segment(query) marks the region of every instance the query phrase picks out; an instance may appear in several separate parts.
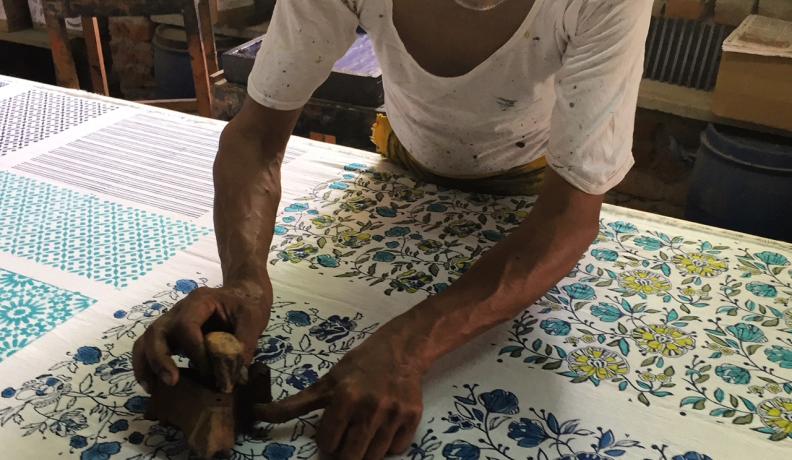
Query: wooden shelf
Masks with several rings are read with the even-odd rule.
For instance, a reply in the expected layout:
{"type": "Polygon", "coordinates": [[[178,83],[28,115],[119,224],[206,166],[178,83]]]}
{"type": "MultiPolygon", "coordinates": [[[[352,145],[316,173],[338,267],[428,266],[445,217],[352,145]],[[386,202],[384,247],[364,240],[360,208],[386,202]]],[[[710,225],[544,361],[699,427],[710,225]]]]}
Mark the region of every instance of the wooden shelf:
{"type": "Polygon", "coordinates": [[[752,123],[720,117],[712,113],[712,104],[714,93],[656,81],[644,79],[641,84],[639,94],[638,107],[670,114],[685,118],[743,128],[788,137],[792,136],[792,132],[777,129],[752,123]]]}
{"type": "Polygon", "coordinates": [[[51,47],[46,29],[38,29],[32,28],[13,32],[0,33],[0,41],[10,42],[25,45],[48,49],[51,47]]]}
{"type": "MultiPolygon", "coordinates": [[[[31,46],[46,49],[50,49],[51,47],[47,30],[43,28],[33,28],[10,32],[0,33],[0,42],[8,42],[31,46]]],[[[73,39],[82,37],[81,33],[73,30],[69,30],[69,37],[73,39]]]]}

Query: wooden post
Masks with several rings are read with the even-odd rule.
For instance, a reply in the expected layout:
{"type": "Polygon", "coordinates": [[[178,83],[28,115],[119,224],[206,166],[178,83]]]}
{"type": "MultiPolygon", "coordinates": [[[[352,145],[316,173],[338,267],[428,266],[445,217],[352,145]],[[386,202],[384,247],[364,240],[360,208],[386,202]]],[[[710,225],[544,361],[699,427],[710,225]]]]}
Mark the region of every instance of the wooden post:
{"type": "Polygon", "coordinates": [[[104,95],[109,96],[109,91],[102,44],[101,39],[101,33],[97,18],[93,17],[83,16],[82,22],[92,84],[93,92],[104,95]]]}
{"type": "Polygon", "coordinates": [[[198,19],[207,67],[208,74],[212,75],[218,72],[219,68],[216,47],[209,0],[198,0],[197,7],[198,19]]]}
{"type": "Polygon", "coordinates": [[[80,85],[65,23],[65,18],[56,16],[58,15],[48,9],[45,13],[45,18],[51,45],[56,76],[56,80],[59,86],[68,88],[79,89],[80,85]]]}
{"type": "Polygon", "coordinates": [[[193,75],[199,115],[207,117],[212,117],[212,108],[211,91],[206,56],[201,35],[201,27],[199,23],[199,18],[196,6],[193,0],[184,0],[184,23],[188,41],[188,48],[191,59],[193,75]]]}

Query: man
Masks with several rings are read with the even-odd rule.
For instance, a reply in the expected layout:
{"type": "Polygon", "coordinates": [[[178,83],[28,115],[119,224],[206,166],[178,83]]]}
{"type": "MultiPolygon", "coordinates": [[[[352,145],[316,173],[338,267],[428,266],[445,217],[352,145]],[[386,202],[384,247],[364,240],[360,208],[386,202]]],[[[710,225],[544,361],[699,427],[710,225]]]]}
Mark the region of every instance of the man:
{"type": "Polygon", "coordinates": [[[358,25],[369,32],[382,67],[388,118],[378,121],[373,138],[384,155],[424,178],[459,187],[497,193],[533,193],[544,175],[540,197],[529,216],[444,293],[428,298],[385,325],[345,357],[312,387],[283,401],[256,408],[262,421],[281,422],[324,407],[316,442],[322,450],[345,459],[378,458],[408,449],[422,414],[421,378],[436,360],[490,328],[513,318],[569,273],[596,235],[603,194],[620,182],[633,164],[631,151],[634,116],[652,0],[280,0],[248,84],[249,97],[239,115],[224,129],[215,166],[215,224],[224,280],[224,287],[197,289],[154,323],[134,347],[135,372],[143,386],[157,378],[171,385],[179,378],[170,354],[181,350],[200,365],[205,360],[202,329],[209,322],[232,330],[245,345],[248,359],[252,359],[257,339],[268,323],[273,295],[266,267],[280,194],[280,166],[287,141],[303,105],[355,39],[358,25]]]}

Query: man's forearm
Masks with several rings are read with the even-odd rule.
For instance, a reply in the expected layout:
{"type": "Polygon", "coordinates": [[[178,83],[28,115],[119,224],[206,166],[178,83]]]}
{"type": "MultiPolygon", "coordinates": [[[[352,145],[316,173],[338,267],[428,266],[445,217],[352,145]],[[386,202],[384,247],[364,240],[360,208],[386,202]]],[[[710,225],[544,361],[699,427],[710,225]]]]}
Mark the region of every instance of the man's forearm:
{"type": "Polygon", "coordinates": [[[436,359],[466,343],[476,336],[500,323],[510,320],[527,307],[535,302],[570,272],[597,234],[600,203],[595,199],[585,205],[566,206],[549,199],[544,202],[540,201],[526,220],[507,238],[488,251],[470,270],[442,294],[429,298],[385,327],[390,328],[407,349],[415,351],[415,355],[424,367],[429,367],[436,359]]]}
{"type": "Polygon", "coordinates": [[[217,241],[222,268],[224,285],[254,288],[268,282],[267,271],[268,252],[273,235],[276,213],[281,194],[281,166],[286,144],[299,112],[276,112],[256,105],[250,100],[238,117],[227,126],[221,137],[220,146],[214,169],[215,194],[214,218],[217,241]]]}

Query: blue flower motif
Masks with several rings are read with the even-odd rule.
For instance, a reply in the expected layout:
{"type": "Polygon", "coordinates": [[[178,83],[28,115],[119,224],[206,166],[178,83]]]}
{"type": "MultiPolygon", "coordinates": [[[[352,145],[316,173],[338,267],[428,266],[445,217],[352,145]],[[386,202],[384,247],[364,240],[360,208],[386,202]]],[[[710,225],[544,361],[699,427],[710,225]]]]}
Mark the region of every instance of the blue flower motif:
{"type": "Polygon", "coordinates": [[[619,221],[608,224],[609,227],[618,233],[633,233],[637,232],[637,227],[630,223],[619,221]]]}
{"type": "Polygon", "coordinates": [[[755,257],[761,260],[769,266],[775,265],[778,266],[786,266],[790,264],[790,261],[784,256],[780,254],[767,251],[763,251],[765,252],[756,253],[755,257]]]}
{"type": "Polygon", "coordinates": [[[317,257],[317,261],[321,266],[329,268],[334,268],[338,267],[340,263],[335,257],[328,255],[321,255],[317,257]]]}
{"type": "Polygon", "coordinates": [[[198,288],[198,284],[195,281],[187,279],[181,279],[176,282],[174,288],[178,292],[185,294],[188,294],[194,290],[198,288]]]}
{"type": "Polygon", "coordinates": [[[444,291],[448,288],[448,284],[446,283],[435,283],[433,287],[438,294],[443,292],[444,291]]]}
{"type": "Polygon", "coordinates": [[[591,310],[592,314],[597,317],[604,322],[615,322],[619,320],[623,315],[620,309],[612,305],[604,303],[601,303],[597,305],[592,307],[591,310]]]}
{"type": "Polygon", "coordinates": [[[739,340],[744,342],[763,343],[768,341],[763,331],[755,325],[744,323],[739,323],[737,324],[726,328],[729,333],[739,340]]]}
{"type": "Polygon", "coordinates": [[[642,237],[635,238],[634,242],[638,246],[649,251],[655,251],[660,249],[664,245],[661,241],[657,239],[645,236],[640,236],[642,237]]]}
{"type": "Polygon", "coordinates": [[[540,327],[549,335],[554,336],[567,336],[571,330],[571,326],[569,322],[563,320],[557,319],[548,319],[544,320],[540,323],[540,327]]]}
{"type": "Polygon", "coordinates": [[[458,440],[443,446],[442,455],[449,460],[478,460],[480,457],[480,449],[466,441],[462,440],[458,440]]]}
{"type": "Polygon", "coordinates": [[[342,177],[345,179],[350,180],[355,178],[355,176],[351,174],[344,174],[342,177]]]}
{"type": "Polygon", "coordinates": [[[308,204],[304,203],[292,203],[292,204],[285,208],[284,211],[287,212],[291,212],[295,213],[302,212],[308,210],[309,206],[308,204]]]}
{"type": "Polygon", "coordinates": [[[102,353],[97,347],[89,346],[85,346],[78,348],[74,358],[75,361],[88,365],[96,364],[100,361],[102,353]]]}
{"type": "Polygon", "coordinates": [[[268,460],[287,460],[291,458],[294,453],[296,449],[295,447],[290,445],[274,442],[267,445],[261,454],[268,460]]]}
{"type": "Polygon", "coordinates": [[[617,260],[619,256],[617,252],[612,250],[594,249],[591,252],[591,254],[596,260],[603,261],[613,262],[617,260]]]}
{"type": "Polygon", "coordinates": [[[286,216],[282,218],[282,221],[285,223],[291,223],[295,221],[296,220],[294,216],[286,216]]]}
{"type": "Polygon", "coordinates": [[[518,441],[518,446],[525,448],[531,448],[536,447],[549,438],[543,427],[537,423],[526,418],[521,418],[519,422],[516,421],[511,423],[508,428],[508,437],[517,441],[518,441]]]}
{"type": "Polygon", "coordinates": [[[129,428],[129,424],[127,420],[123,419],[119,420],[118,420],[110,425],[108,429],[110,433],[117,433],[115,432],[125,431],[129,428]]]}
{"type": "Polygon", "coordinates": [[[364,172],[368,171],[369,167],[365,165],[360,163],[353,163],[344,166],[344,170],[346,171],[353,172],[364,172]]]}
{"type": "Polygon", "coordinates": [[[393,249],[398,248],[400,245],[400,243],[396,241],[391,241],[386,243],[386,247],[393,249]]]}
{"type": "Polygon", "coordinates": [[[81,449],[87,446],[87,439],[83,436],[79,435],[75,435],[70,438],[69,446],[75,449],[81,449]]]}
{"type": "Polygon", "coordinates": [[[349,185],[343,182],[335,182],[329,186],[330,189],[339,190],[347,190],[349,187],[349,185]]]}
{"type": "Polygon", "coordinates": [[[285,235],[287,232],[288,234],[288,228],[281,225],[276,225],[274,228],[274,234],[277,235],[285,235]]]}
{"type": "Polygon", "coordinates": [[[380,242],[384,240],[384,236],[382,235],[375,235],[371,238],[375,241],[380,242]]]}
{"type": "Polygon", "coordinates": [[[124,405],[125,408],[131,412],[136,413],[144,413],[148,404],[149,398],[144,396],[134,396],[129,398],[124,405]]]}
{"type": "Polygon", "coordinates": [[[384,251],[379,251],[374,254],[373,259],[374,260],[378,262],[391,262],[396,259],[395,255],[390,252],[384,251]]]}
{"type": "Polygon", "coordinates": [[[394,209],[390,207],[376,207],[376,212],[379,216],[389,218],[395,217],[397,215],[397,211],[394,209]]]}
{"type": "Polygon", "coordinates": [[[0,394],[0,397],[7,399],[12,397],[16,395],[16,390],[11,387],[7,387],[9,388],[5,388],[0,394]]]}
{"type": "Polygon", "coordinates": [[[144,439],[144,435],[141,433],[136,431],[131,434],[128,439],[129,442],[134,445],[137,445],[142,443],[144,439]]]}
{"type": "Polygon", "coordinates": [[[320,340],[324,341],[327,343],[333,343],[346,337],[357,327],[357,323],[348,317],[341,317],[338,315],[332,315],[326,320],[310,329],[310,335],[314,336],[320,340]]]}
{"type": "Polygon", "coordinates": [[[519,412],[518,399],[513,393],[501,389],[497,389],[490,392],[480,394],[479,399],[488,412],[492,413],[512,415],[519,412]]]}
{"type": "Polygon", "coordinates": [[[109,460],[110,457],[120,452],[121,447],[119,442],[105,442],[103,443],[97,443],[90,448],[82,452],[80,459],[83,460],[109,460]]]}
{"type": "Polygon", "coordinates": [[[677,455],[672,457],[672,460],[713,460],[707,455],[692,451],[688,451],[683,455],[677,455]]]}
{"type": "Polygon", "coordinates": [[[259,354],[256,358],[256,362],[261,362],[268,364],[278,361],[293,350],[293,346],[288,341],[288,337],[278,336],[264,336],[264,341],[263,346],[260,342],[259,354]]]}
{"type": "Polygon", "coordinates": [[[287,312],[286,319],[289,323],[299,327],[303,327],[311,324],[311,320],[309,314],[303,311],[294,310],[287,312]]]}
{"type": "Polygon", "coordinates": [[[416,233],[414,233],[410,235],[410,238],[413,240],[423,240],[423,235],[416,233]]]}
{"type": "Polygon", "coordinates": [[[504,237],[504,236],[501,232],[494,230],[486,230],[481,234],[485,237],[484,238],[490,241],[495,242],[501,241],[504,237]]]}
{"type": "Polygon", "coordinates": [[[744,385],[749,383],[751,379],[751,374],[747,369],[731,364],[723,364],[715,368],[715,373],[727,383],[734,384],[744,385]]]}
{"type": "Polygon", "coordinates": [[[122,310],[118,310],[112,315],[117,319],[121,319],[125,317],[126,317],[127,314],[126,311],[122,310]]]}
{"type": "Polygon", "coordinates": [[[594,289],[590,286],[586,284],[580,283],[574,283],[574,284],[562,287],[563,289],[572,299],[581,300],[590,300],[595,298],[595,293],[594,289]]]}
{"type": "Polygon", "coordinates": [[[447,211],[448,207],[440,203],[433,203],[428,206],[427,209],[430,212],[435,212],[439,213],[447,211]]]}
{"type": "Polygon", "coordinates": [[[384,234],[388,237],[399,237],[404,236],[410,233],[410,229],[407,227],[406,227],[399,226],[388,229],[384,234]]]}
{"type": "Polygon", "coordinates": [[[287,378],[286,382],[298,390],[303,390],[305,389],[317,381],[319,376],[315,370],[313,370],[311,364],[306,364],[293,371],[292,375],[287,378]]]}
{"type": "Polygon", "coordinates": [[[757,282],[751,282],[746,285],[746,289],[750,292],[759,297],[771,298],[777,296],[777,289],[773,286],[765,283],[757,282]]]}
{"type": "Polygon", "coordinates": [[[780,367],[786,369],[792,369],[792,349],[784,348],[778,345],[773,345],[773,346],[764,350],[764,351],[769,361],[776,363],[779,363],[780,367]]]}

